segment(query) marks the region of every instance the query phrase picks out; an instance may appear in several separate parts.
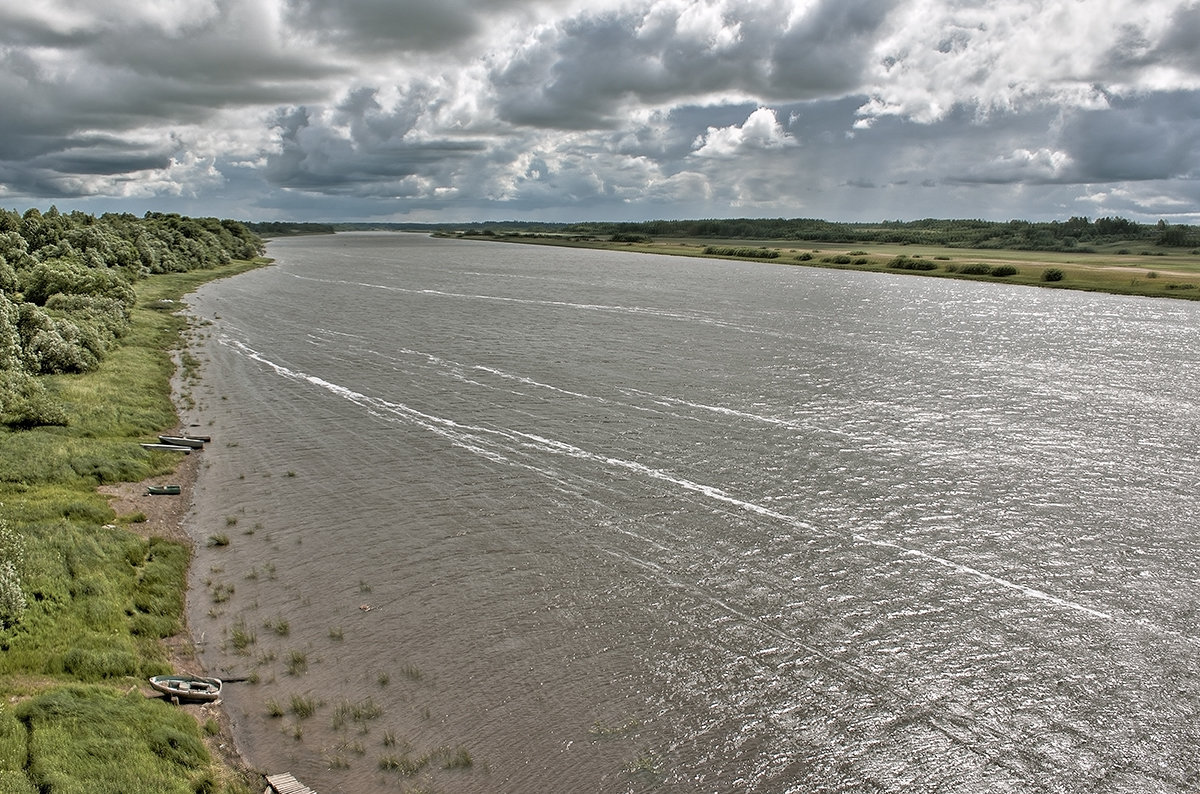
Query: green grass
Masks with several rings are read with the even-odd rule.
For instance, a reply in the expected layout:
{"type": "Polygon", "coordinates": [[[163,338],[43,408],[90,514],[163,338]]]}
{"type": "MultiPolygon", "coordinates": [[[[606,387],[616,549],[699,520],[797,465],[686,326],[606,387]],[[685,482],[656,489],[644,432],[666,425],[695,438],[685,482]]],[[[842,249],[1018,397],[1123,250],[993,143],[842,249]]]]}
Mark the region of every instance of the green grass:
{"type": "Polygon", "coordinates": [[[120,694],[107,687],[66,686],[50,690],[20,704],[14,711],[29,732],[27,776],[31,782],[44,791],[175,792],[190,794],[214,783],[212,763],[194,717],[159,699],[148,699],[140,693],[120,694]]]}
{"type": "Polygon", "coordinates": [[[226,268],[156,276],[141,282],[129,332],[94,373],[43,378],[47,390],[66,407],[68,425],[17,431],[0,428],[0,516],[23,537],[26,555],[21,585],[29,605],[18,624],[0,631],[0,791],[250,792],[253,788],[210,758],[202,742],[202,728],[191,716],[137,690],[149,675],[170,672],[163,639],[181,630],[190,548],[175,542],[135,535],[136,521],[119,521],[96,486],[171,472],[179,459],[139,447],[178,422],[170,396],[171,350],[178,345],[187,320],[157,308],[164,299],[177,299],[206,281],[257,266],[243,262],[226,268]]]}

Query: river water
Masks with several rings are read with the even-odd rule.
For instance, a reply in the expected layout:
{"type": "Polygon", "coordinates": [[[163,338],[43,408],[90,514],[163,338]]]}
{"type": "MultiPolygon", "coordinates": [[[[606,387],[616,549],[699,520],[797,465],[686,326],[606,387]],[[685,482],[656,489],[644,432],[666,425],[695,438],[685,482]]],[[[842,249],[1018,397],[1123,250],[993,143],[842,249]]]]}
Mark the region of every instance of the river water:
{"type": "Polygon", "coordinates": [[[272,241],[273,266],[209,285],[189,297],[203,381],[188,388],[185,421],[210,434],[188,527],[198,543],[188,613],[210,671],[255,681],[226,685],[225,700],[241,750],[262,771],[290,771],[320,792],[1179,792],[1200,790],[1200,465],[1200,304],[761,264],[461,241],[380,232],[272,241]]]}

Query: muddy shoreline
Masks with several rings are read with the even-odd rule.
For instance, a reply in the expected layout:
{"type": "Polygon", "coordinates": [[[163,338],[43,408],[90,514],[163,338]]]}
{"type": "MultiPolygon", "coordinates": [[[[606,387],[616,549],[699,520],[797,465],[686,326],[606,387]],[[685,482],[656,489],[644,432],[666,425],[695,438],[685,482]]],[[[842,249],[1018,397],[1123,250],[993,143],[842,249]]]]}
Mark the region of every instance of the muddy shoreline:
{"type": "MultiPolygon", "coordinates": [[[[130,521],[125,526],[144,538],[159,537],[187,545],[194,560],[196,540],[187,533],[186,520],[193,506],[194,490],[204,454],[200,451],[183,456],[173,473],[155,476],[136,483],[127,482],[101,486],[96,490],[108,498],[111,507],[118,516],[144,515],[144,520],[130,521]],[[148,485],[178,484],[182,487],[180,495],[149,495],[148,485]]],[[[179,706],[193,715],[202,729],[202,734],[211,754],[226,768],[227,773],[239,778],[253,790],[261,790],[265,784],[262,772],[252,769],[237,747],[232,733],[232,721],[219,699],[216,703],[183,704],[179,706]],[[218,728],[214,734],[203,728],[212,720],[218,728]]],[[[197,675],[208,675],[202,664],[188,618],[186,603],[191,594],[189,586],[185,583],[185,605],[180,618],[183,628],[178,634],[163,640],[173,672],[197,675]]],[[[147,697],[160,697],[148,684],[142,687],[147,697]]],[[[190,428],[175,428],[171,433],[186,433],[190,428]]],[[[179,383],[173,383],[173,393],[177,398],[179,383]]]]}

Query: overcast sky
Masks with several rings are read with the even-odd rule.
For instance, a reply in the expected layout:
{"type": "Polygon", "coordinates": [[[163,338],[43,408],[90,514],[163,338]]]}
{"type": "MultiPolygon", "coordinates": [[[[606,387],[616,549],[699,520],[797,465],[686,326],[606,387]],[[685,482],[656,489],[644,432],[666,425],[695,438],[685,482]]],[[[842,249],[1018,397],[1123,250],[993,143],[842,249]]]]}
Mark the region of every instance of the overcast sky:
{"type": "Polygon", "coordinates": [[[447,221],[479,219],[602,220],[760,216],[864,220],[966,217],[995,220],[1119,216],[1145,222],[1200,223],[1200,0],[91,0],[0,3],[0,206],[97,212],[158,210],[244,219],[447,221]]]}

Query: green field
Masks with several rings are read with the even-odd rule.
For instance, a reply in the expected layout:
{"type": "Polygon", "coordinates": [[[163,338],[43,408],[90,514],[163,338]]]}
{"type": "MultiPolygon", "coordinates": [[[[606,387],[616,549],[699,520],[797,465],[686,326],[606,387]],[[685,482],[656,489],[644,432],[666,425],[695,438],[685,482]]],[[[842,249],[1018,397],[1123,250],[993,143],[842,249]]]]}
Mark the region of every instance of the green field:
{"type": "Polygon", "coordinates": [[[582,239],[566,235],[510,234],[491,237],[473,236],[466,238],[646,253],[769,262],[775,264],[880,272],[927,277],[950,278],[1130,295],[1200,300],[1200,255],[1193,249],[1161,247],[1140,242],[1110,243],[1090,252],[1052,252],[868,243],[833,244],[826,242],[691,238],[658,238],[637,242],[617,242],[582,239]],[[1007,265],[1017,270],[1009,275],[962,272],[981,269],[980,265],[992,268],[1007,265]],[[889,266],[901,257],[910,262],[922,262],[932,270],[903,269],[889,266]],[[736,255],[714,254],[714,249],[741,249],[736,255]],[[1047,280],[1047,271],[1061,271],[1059,280],[1047,280]]]}

